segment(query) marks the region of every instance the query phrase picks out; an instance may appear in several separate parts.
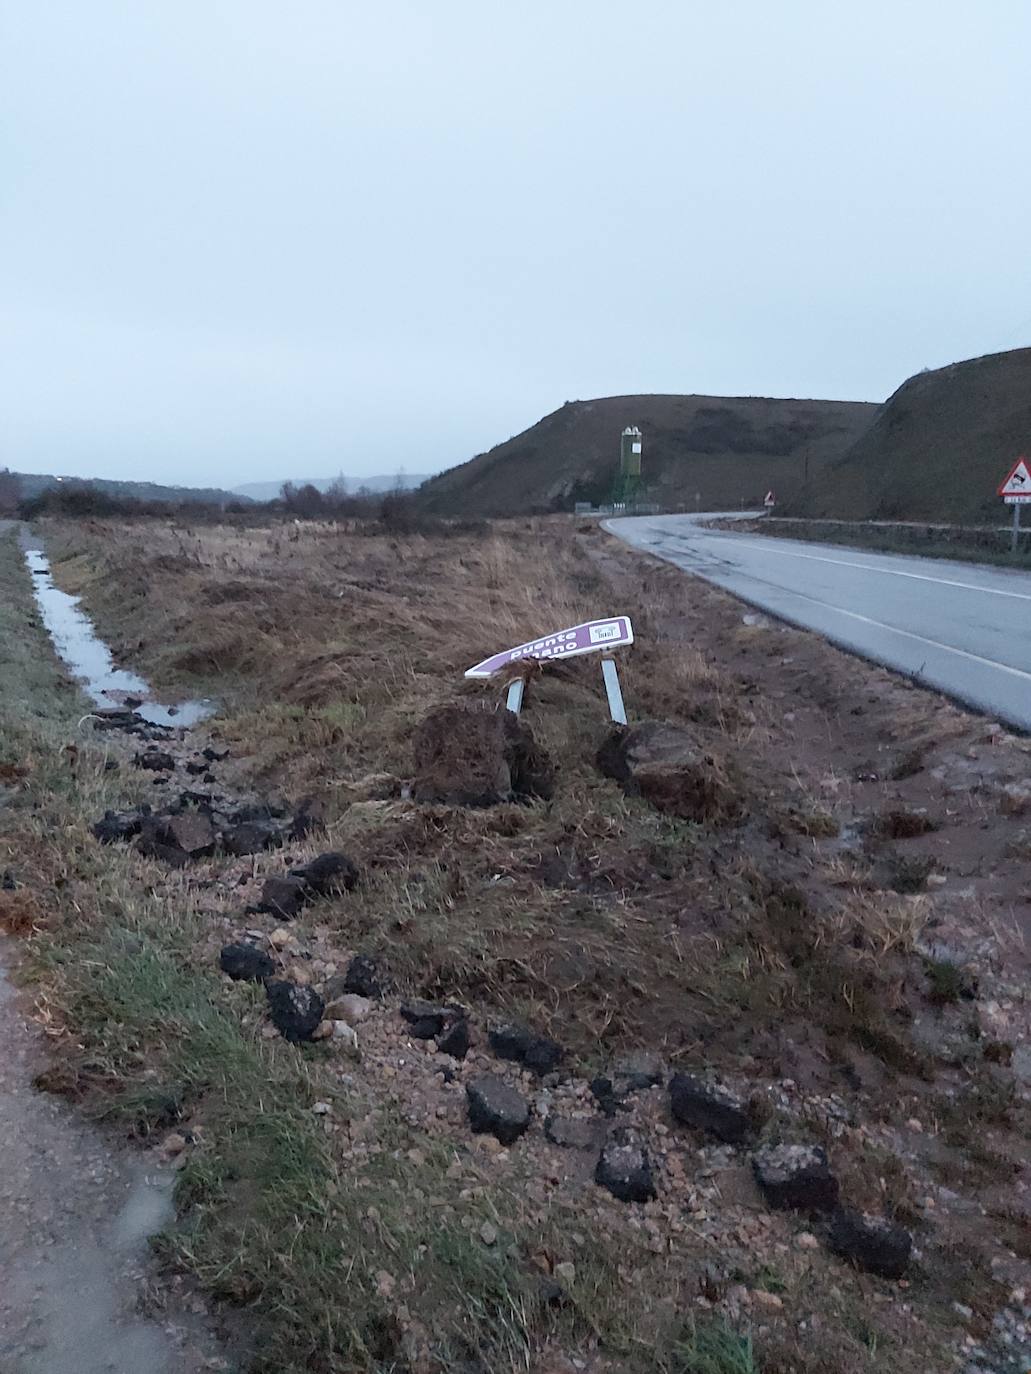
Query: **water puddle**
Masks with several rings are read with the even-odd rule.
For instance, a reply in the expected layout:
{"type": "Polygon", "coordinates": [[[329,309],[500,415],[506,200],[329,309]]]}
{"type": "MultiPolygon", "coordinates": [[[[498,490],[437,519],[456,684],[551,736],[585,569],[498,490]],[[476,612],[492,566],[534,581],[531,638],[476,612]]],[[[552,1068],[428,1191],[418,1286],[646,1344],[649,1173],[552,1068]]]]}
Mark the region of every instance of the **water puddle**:
{"type": "Polygon", "coordinates": [[[149,723],[170,728],[191,726],[213,714],[215,703],[202,699],[167,705],[152,700],[152,691],[146,680],[131,671],[116,667],[108,647],[98,636],[90,619],[80,608],[79,599],[64,592],[54,584],[46,555],[38,548],[25,548],[25,558],[33,580],[35,597],[45,626],[61,658],[95,704],[103,708],[129,706],[139,718],[149,723]]]}

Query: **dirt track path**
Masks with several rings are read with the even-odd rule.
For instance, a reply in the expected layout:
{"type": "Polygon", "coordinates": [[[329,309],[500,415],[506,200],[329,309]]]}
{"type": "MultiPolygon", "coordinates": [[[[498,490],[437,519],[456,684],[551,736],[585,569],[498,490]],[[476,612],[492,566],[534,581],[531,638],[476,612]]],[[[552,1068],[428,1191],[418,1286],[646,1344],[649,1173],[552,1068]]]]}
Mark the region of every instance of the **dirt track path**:
{"type": "Polygon", "coordinates": [[[38,1034],[22,1013],[5,969],[10,967],[11,942],[0,942],[0,1137],[4,1157],[0,1171],[0,1371],[5,1374],[198,1374],[203,1370],[228,1369],[200,1316],[166,1309],[159,1318],[140,1315],[146,1300],[153,1302],[147,1240],[170,1217],[172,1174],[144,1157],[119,1150],[109,1136],[76,1120],[64,1104],[33,1089],[32,1078],[44,1062],[38,1034]]]}

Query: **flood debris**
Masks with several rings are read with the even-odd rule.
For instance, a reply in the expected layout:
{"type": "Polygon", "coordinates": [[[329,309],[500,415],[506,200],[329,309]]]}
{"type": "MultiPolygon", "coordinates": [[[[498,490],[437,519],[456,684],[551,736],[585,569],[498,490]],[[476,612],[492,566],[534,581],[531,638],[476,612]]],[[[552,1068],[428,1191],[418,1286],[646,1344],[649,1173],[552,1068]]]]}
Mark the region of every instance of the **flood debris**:
{"type": "Polygon", "coordinates": [[[510,711],[489,709],[479,705],[451,704],[431,712],[418,726],[413,741],[415,771],[414,800],[472,807],[490,806],[507,801],[551,797],[554,786],[554,767],[545,750],[537,743],[528,725],[510,711]]]}
{"type": "Polygon", "coordinates": [[[732,776],[728,763],[703,746],[693,732],[681,726],[658,720],[649,720],[630,727],[615,727],[597,752],[596,763],[602,774],[618,782],[628,795],[639,796],[661,811],[681,819],[713,825],[728,824],[739,818],[743,809],[742,795],[732,776]]]}

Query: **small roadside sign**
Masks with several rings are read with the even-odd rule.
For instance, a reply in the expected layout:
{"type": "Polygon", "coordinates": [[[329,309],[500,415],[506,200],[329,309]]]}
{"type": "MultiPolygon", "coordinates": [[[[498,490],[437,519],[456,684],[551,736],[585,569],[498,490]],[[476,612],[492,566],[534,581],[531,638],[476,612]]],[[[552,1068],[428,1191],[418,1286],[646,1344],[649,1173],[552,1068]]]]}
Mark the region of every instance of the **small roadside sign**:
{"type": "Polygon", "coordinates": [[[1018,458],[1009,474],[999,488],[998,493],[1007,505],[1031,504],[1031,468],[1026,457],[1018,458]]]}
{"type": "Polygon", "coordinates": [[[566,658],[596,651],[605,651],[634,643],[634,636],[629,616],[619,616],[606,619],[587,622],[547,635],[493,655],[470,668],[463,674],[467,678],[488,678],[523,660],[545,660],[566,658]]]}
{"type": "Polygon", "coordinates": [[[775,505],[775,498],[774,493],[771,488],[767,493],[764,499],[764,507],[771,510],[775,505]]]}

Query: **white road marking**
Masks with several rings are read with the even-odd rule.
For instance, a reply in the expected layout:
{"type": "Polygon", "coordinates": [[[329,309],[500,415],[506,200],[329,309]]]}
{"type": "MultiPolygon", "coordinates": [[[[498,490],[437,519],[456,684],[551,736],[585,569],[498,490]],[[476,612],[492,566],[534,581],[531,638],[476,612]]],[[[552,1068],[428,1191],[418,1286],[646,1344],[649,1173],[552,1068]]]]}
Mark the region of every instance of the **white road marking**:
{"type": "Polygon", "coordinates": [[[855,568],[870,572],[896,576],[1007,597],[1031,601],[1031,593],[1024,593],[966,583],[961,581],[882,567],[872,564],[803,553],[785,549],[775,548],[764,542],[758,542],[745,539],[741,536],[734,536],[734,544],[763,549],[768,553],[855,568]]]}
{"type": "MultiPolygon", "coordinates": [[[[834,612],[932,647],[943,650],[988,667],[1026,680],[1031,682],[1031,672],[1020,669],[912,632],[907,631],[866,616],[845,609],[800,592],[793,594],[834,612]]],[[[776,615],[776,610],[769,613],[776,615]]]]}

